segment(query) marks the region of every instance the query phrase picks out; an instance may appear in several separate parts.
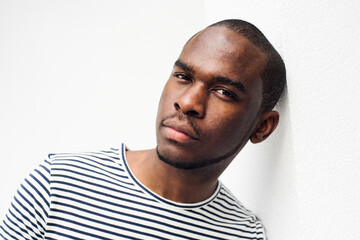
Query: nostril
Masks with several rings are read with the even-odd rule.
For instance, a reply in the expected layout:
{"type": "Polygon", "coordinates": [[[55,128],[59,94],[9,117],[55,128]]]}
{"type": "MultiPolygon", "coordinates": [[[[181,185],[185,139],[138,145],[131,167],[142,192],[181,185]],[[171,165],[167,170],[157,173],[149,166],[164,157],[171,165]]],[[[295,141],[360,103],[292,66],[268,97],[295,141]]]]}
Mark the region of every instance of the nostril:
{"type": "Polygon", "coordinates": [[[174,103],[174,106],[176,110],[177,110],[181,109],[178,103],[174,103]]]}
{"type": "Polygon", "coordinates": [[[174,102],[174,107],[177,111],[181,111],[184,114],[189,115],[187,116],[200,117],[203,113],[199,111],[197,111],[196,107],[194,110],[194,106],[190,104],[184,104],[180,105],[178,102],[174,102]]]}
{"type": "Polygon", "coordinates": [[[194,110],[190,110],[192,111],[188,111],[187,114],[191,116],[197,116],[200,114],[194,110]]]}
{"type": "Polygon", "coordinates": [[[181,107],[178,103],[175,102],[174,105],[175,109],[178,110],[182,111],[185,114],[192,116],[197,116],[200,114],[195,110],[187,110],[185,107],[184,109],[182,108],[181,107]]]}

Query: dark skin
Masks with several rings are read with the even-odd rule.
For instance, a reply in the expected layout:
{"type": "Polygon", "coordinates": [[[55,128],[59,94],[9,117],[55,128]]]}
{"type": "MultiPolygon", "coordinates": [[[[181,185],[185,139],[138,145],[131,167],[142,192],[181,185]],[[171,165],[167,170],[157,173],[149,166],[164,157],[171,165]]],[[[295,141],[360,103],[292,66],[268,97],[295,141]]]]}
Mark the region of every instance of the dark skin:
{"type": "Polygon", "coordinates": [[[244,37],[224,27],[217,26],[207,28],[199,33],[187,42],[174,66],[172,73],[165,86],[160,100],[156,125],[158,155],[155,149],[140,151],[127,151],[126,156],[130,167],[135,176],[146,186],[154,192],[163,197],[176,202],[189,203],[199,202],[208,198],[214,193],[218,182],[218,178],[249,140],[254,143],[263,142],[275,129],[279,120],[279,114],[275,111],[265,111],[261,110],[262,94],[262,85],[261,74],[266,64],[266,56],[254,45],[244,37]]]}

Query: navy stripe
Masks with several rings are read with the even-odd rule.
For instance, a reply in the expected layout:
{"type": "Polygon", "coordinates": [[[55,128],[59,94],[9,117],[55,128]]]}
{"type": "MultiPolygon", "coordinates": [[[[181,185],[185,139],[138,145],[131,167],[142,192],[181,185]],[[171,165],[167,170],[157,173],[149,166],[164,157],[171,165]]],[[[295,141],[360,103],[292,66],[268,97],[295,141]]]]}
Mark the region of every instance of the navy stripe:
{"type": "MultiPolygon", "coordinates": [[[[30,222],[30,224],[34,227],[35,225],[35,228],[39,231],[41,235],[38,235],[40,234],[34,232],[34,234],[38,236],[38,237],[42,237],[40,236],[43,235],[43,232],[39,229],[36,227],[36,225],[25,216],[21,213],[19,211],[16,207],[12,205],[14,210],[18,212],[21,216],[24,219],[30,222]]],[[[25,226],[27,230],[32,232],[32,227],[27,225],[23,220],[18,218],[15,214],[14,215],[10,209],[9,211],[10,215],[14,217],[18,222],[24,225],[25,225],[25,226]]]]}
{"type": "MultiPolygon", "coordinates": [[[[35,177],[33,177],[31,173],[30,176],[32,176],[35,181],[40,185],[38,186],[41,186],[43,190],[47,193],[47,196],[50,196],[50,193],[48,188],[46,187],[45,186],[42,181],[41,181],[35,177]]],[[[45,183],[47,183],[47,186],[50,182],[50,180],[45,177],[43,173],[36,169],[34,171],[39,175],[41,176],[44,181],[45,179],[45,183]]]]}
{"type": "MultiPolygon", "coordinates": [[[[125,160],[125,157],[124,146],[123,149],[122,153],[124,166],[125,166],[128,173],[130,175],[134,182],[136,182],[138,186],[140,186],[142,189],[155,198],[159,201],[164,202],[169,205],[170,205],[183,208],[189,208],[200,207],[205,205],[212,201],[215,197],[216,199],[217,194],[214,194],[211,199],[209,199],[203,203],[201,204],[176,204],[176,203],[171,201],[167,201],[166,199],[160,197],[156,194],[155,194],[138,181],[134,175],[132,174],[130,169],[125,160]]],[[[217,189],[217,192],[219,192],[219,186],[217,189]]]]}
{"type": "Polygon", "coordinates": [[[7,215],[0,227],[0,237],[18,239],[23,235],[29,240],[45,238],[49,240],[66,239],[72,239],[76,240],[93,238],[100,239],[147,239],[151,238],[164,239],[172,238],[187,239],[264,239],[264,232],[261,222],[236,199],[220,182],[214,194],[208,199],[199,203],[189,204],[177,203],[163,198],[153,192],[145,186],[132,174],[125,155],[125,144],[119,149],[114,148],[96,152],[88,152],[77,154],[55,154],[51,155],[29,175],[17,193],[7,215]]]}
{"type": "MultiPolygon", "coordinates": [[[[102,192],[85,187],[78,185],[62,181],[53,180],[52,183],[62,184],[68,186],[70,186],[88,191],[94,193],[105,196],[117,199],[123,199],[113,195],[102,192]]],[[[119,194],[120,193],[130,196],[131,196],[145,200],[152,201],[156,201],[154,200],[153,200],[144,196],[145,197],[140,197],[142,196],[138,195],[131,193],[118,190],[108,187],[105,188],[119,194]]],[[[56,189],[58,188],[52,187],[50,188],[52,189],[56,189]]],[[[97,184],[91,184],[94,185],[99,185],[97,184]]],[[[76,191],[75,194],[78,194],[76,191]]],[[[72,177],[67,177],[70,178],[72,177]]],[[[85,182],[87,181],[82,181],[85,182]]]]}
{"type": "Polygon", "coordinates": [[[113,163],[113,160],[117,160],[116,161],[120,160],[118,156],[114,157],[109,155],[95,152],[84,152],[86,153],[82,153],[82,155],[94,157],[104,161],[107,162],[113,163]],[[106,158],[104,157],[97,156],[97,155],[106,156],[106,158]]]}
{"type": "MultiPolygon", "coordinates": [[[[199,214],[200,215],[208,219],[211,219],[213,222],[208,221],[202,218],[198,218],[190,216],[191,215],[181,214],[180,212],[176,212],[169,209],[166,209],[152,205],[128,199],[117,197],[110,195],[110,197],[127,202],[133,203],[142,206],[153,208],[158,210],[162,210],[166,215],[166,212],[170,213],[194,220],[196,221],[208,223],[213,225],[214,226],[221,227],[229,229],[237,230],[239,229],[229,226],[225,226],[222,224],[216,224],[215,222],[220,222],[218,221],[210,218],[202,214],[199,214]]],[[[68,189],[64,189],[56,188],[56,190],[72,193],[75,195],[83,196],[83,197],[95,200],[103,203],[133,210],[138,210],[131,207],[124,205],[117,204],[113,202],[108,201],[91,196],[77,192],[68,189]]],[[[195,226],[196,227],[202,228],[206,228],[201,225],[197,225],[197,224],[184,221],[174,218],[169,217],[165,215],[157,214],[153,212],[144,210],[139,208],[139,211],[149,214],[164,218],[181,223],[195,226]]],[[[57,195],[53,195],[60,198],[67,198],[64,196],[55,194],[57,195]]],[[[234,223],[231,225],[242,225],[242,223],[234,223]]],[[[212,230],[214,229],[208,228],[206,229],[213,231],[212,230]]],[[[192,213],[198,214],[197,211],[192,213]]],[[[226,232],[220,232],[222,233],[229,234],[226,232]]]]}
{"type": "MultiPolygon", "coordinates": [[[[78,195],[84,196],[97,201],[118,207],[124,208],[130,210],[136,211],[163,218],[176,222],[192,226],[202,229],[204,229],[228,235],[237,236],[235,235],[227,232],[215,230],[211,228],[203,226],[204,225],[199,225],[194,222],[185,221],[178,219],[165,215],[142,209],[135,209],[131,207],[125,205],[113,203],[113,202],[103,200],[93,197],[78,193],[78,195]]],[[[194,218],[180,213],[157,207],[152,205],[144,204],[140,202],[136,202],[128,199],[121,199],[125,202],[130,202],[135,203],[139,205],[147,206],[153,208],[164,211],[164,214],[167,212],[187,218],[201,222],[204,222],[211,223],[203,219],[195,218],[194,218]]],[[[74,201],[81,203],[84,203],[83,201],[74,199],[74,198],[62,196],[60,195],[54,195],[54,197],[62,198],[74,201]]],[[[220,225],[218,224],[212,223],[213,226],[222,227],[229,229],[238,230],[238,229],[232,227],[220,225]]],[[[88,203],[86,203],[88,205],[102,209],[108,210],[106,209],[108,208],[104,208],[88,203]]],[[[70,192],[70,190],[63,189],[64,191],[69,192],[70,192]]],[[[175,226],[170,226],[174,228],[180,229],[175,226]]],[[[115,212],[114,210],[110,210],[111,212],[115,212]]],[[[167,225],[166,223],[162,223],[163,225],[167,225]]],[[[71,191],[75,194],[77,193],[72,191],[71,191]]],[[[189,232],[189,229],[185,230],[189,232]]],[[[195,232],[199,234],[201,233],[195,232]]],[[[207,236],[210,237],[212,236],[207,236]]]]}
{"type": "MultiPolygon", "coordinates": [[[[106,153],[118,155],[120,154],[118,153],[113,151],[119,151],[118,150],[120,149],[115,149],[109,148],[112,150],[114,150],[112,151],[110,151],[100,150],[101,153],[106,153]]],[[[109,156],[108,154],[107,156],[109,156]]]]}
{"type": "MultiPolygon", "coordinates": [[[[105,159],[101,158],[100,158],[96,156],[92,155],[84,155],[87,157],[85,157],[82,155],[78,155],[76,156],[72,156],[74,157],[82,159],[87,160],[103,167],[111,169],[117,171],[125,171],[122,169],[120,169],[116,166],[111,166],[96,160],[92,159],[93,158],[103,160],[105,159]]],[[[54,158],[54,161],[69,160],[73,160],[66,157],[59,157],[54,158]]],[[[106,159],[107,162],[113,163],[113,161],[106,159]]],[[[99,168],[99,166],[95,166],[98,168],[99,168]]]]}
{"type": "Polygon", "coordinates": [[[224,193],[220,193],[219,195],[223,195],[223,197],[219,196],[218,195],[218,199],[226,203],[227,204],[232,206],[238,209],[240,209],[238,210],[246,215],[248,215],[247,211],[243,209],[239,208],[239,206],[238,206],[234,203],[229,202],[225,195],[222,194],[224,193]]]}
{"type": "MultiPolygon", "coordinates": [[[[221,215],[219,215],[221,214],[216,212],[221,212],[221,211],[212,206],[206,206],[212,208],[218,211],[210,211],[206,208],[205,207],[201,209],[204,211],[212,215],[222,219],[230,221],[234,221],[236,219],[222,216],[225,214],[221,215]]],[[[236,215],[232,214],[228,214],[228,215],[237,217],[236,215]]]]}
{"type": "MultiPolygon", "coordinates": [[[[52,233],[52,234],[68,238],[68,239],[81,240],[85,240],[82,238],[75,237],[69,234],[66,234],[64,233],[51,230],[48,230],[48,233],[52,233]]],[[[45,239],[57,240],[60,238],[55,238],[45,237],[45,239]]],[[[64,229],[68,229],[70,228],[65,227],[61,227],[64,229]]],[[[49,226],[54,226],[51,224],[49,224],[49,226]]],[[[104,237],[103,239],[105,239],[104,237]]]]}
{"type": "MultiPolygon", "coordinates": [[[[54,238],[49,237],[46,236],[45,239],[50,240],[59,240],[54,238]]],[[[48,232],[50,233],[54,233],[54,231],[49,230],[48,232]]],[[[65,234],[64,234],[61,236],[69,236],[65,234]]]]}
{"type": "MultiPolygon", "coordinates": [[[[118,161],[119,159],[118,155],[119,155],[118,153],[111,151],[107,151],[101,150],[97,152],[81,152],[81,155],[99,155],[109,157],[104,159],[105,160],[110,160],[107,158],[111,158],[110,159],[118,161]],[[118,156],[111,156],[112,154],[118,156]]],[[[71,155],[74,155],[72,152],[71,155]]]]}
{"type": "MultiPolygon", "coordinates": [[[[113,182],[96,176],[83,173],[69,169],[59,168],[53,168],[53,170],[73,173],[77,175],[79,175],[94,179],[107,183],[111,185],[116,185],[113,187],[119,187],[124,188],[131,191],[137,192],[141,192],[140,190],[128,187],[118,183],[116,183],[120,180],[114,179],[116,182],[113,182]]],[[[67,178],[69,178],[69,175],[61,174],[54,174],[51,176],[61,176],[67,178]]],[[[133,184],[129,183],[127,183],[128,185],[133,186],[133,184]]],[[[122,180],[121,182],[123,183],[122,180]]],[[[102,186],[104,185],[99,185],[102,186]]]]}
{"type": "MultiPolygon", "coordinates": [[[[46,205],[47,206],[49,206],[49,203],[46,197],[50,196],[50,193],[48,189],[32,174],[30,174],[30,177],[35,180],[38,185],[47,193],[47,196],[44,197],[42,193],[35,187],[34,186],[31,182],[25,179],[25,180],[32,188],[41,198],[46,205]]],[[[44,213],[47,215],[46,211],[44,209],[44,213]]],[[[40,203],[36,200],[36,201],[38,204],[40,203]]]]}
{"type": "MultiPolygon", "coordinates": [[[[11,227],[4,221],[4,224],[10,229],[15,232],[19,235],[24,236],[19,232],[15,230],[15,229],[11,227]]],[[[8,215],[6,215],[6,216],[7,220],[11,223],[12,223],[13,226],[17,224],[11,219],[10,219],[8,215]]],[[[25,229],[19,226],[19,230],[24,233],[27,234],[28,234],[28,231],[25,229]]],[[[38,237],[41,237],[39,234],[38,237]]],[[[15,217],[15,219],[19,219],[17,218],[15,217]]]]}
{"type": "MultiPolygon", "coordinates": [[[[22,189],[32,198],[35,203],[43,212],[45,216],[47,216],[47,212],[46,211],[42,205],[36,197],[26,188],[22,185],[21,184],[22,189]]],[[[21,195],[24,200],[32,207],[33,207],[34,211],[38,217],[39,216],[44,222],[45,220],[43,216],[38,210],[34,208],[34,204],[29,201],[30,200],[26,198],[22,195],[21,195]]],[[[44,198],[40,192],[26,179],[25,181],[26,181],[33,190],[37,192],[37,194],[41,199],[45,200],[45,204],[48,205],[50,204],[44,199],[44,198]]],[[[35,215],[34,216],[35,218],[35,215]]]]}
{"type": "MultiPolygon", "coordinates": [[[[12,239],[18,239],[13,235],[11,234],[7,231],[1,226],[0,225],[0,229],[9,236],[11,236],[12,239]]],[[[6,239],[1,233],[0,231],[0,235],[4,238],[2,239],[6,239]]],[[[4,224],[7,225],[5,221],[4,220],[4,224]]],[[[29,239],[27,238],[23,237],[26,239],[29,239]]]]}
{"type": "MultiPolygon", "coordinates": [[[[58,202],[54,202],[54,203],[76,209],[85,211],[92,214],[118,221],[139,226],[150,229],[180,237],[187,238],[186,236],[167,231],[157,228],[148,226],[134,222],[125,220],[123,219],[111,217],[107,215],[101,214],[88,210],[86,210],[76,206],[62,203],[58,202]]],[[[96,205],[83,202],[81,203],[86,204],[95,208],[99,208],[103,210],[108,211],[112,213],[116,213],[120,215],[139,219],[150,222],[156,223],[162,225],[168,226],[168,227],[188,232],[190,232],[198,234],[198,232],[172,225],[149,218],[138,216],[140,215],[129,214],[122,212],[117,211],[103,207],[96,206],[96,205]]],[[[208,235],[202,234],[205,236],[210,237],[212,236],[208,235]]],[[[191,239],[196,239],[194,238],[188,238],[191,239]]],[[[79,202],[81,201],[77,201],[75,202],[79,202]]]]}
{"type": "MultiPolygon", "coordinates": [[[[20,214],[22,218],[28,221],[32,224],[32,226],[36,228],[37,227],[35,223],[34,223],[17,208],[12,204],[13,209],[17,211],[20,214]]],[[[22,209],[23,210],[28,213],[31,217],[35,218],[35,215],[30,211],[16,198],[14,198],[15,202],[17,202],[20,206],[22,209]]],[[[22,198],[24,197],[19,193],[22,198]]],[[[29,200],[25,199],[23,200],[27,201],[29,200]]]]}
{"type": "MultiPolygon", "coordinates": [[[[50,170],[42,164],[38,167],[40,167],[43,168],[46,172],[50,174],[50,170]]],[[[50,166],[50,164],[51,164],[47,159],[43,161],[45,162],[43,163],[48,163],[46,164],[50,166]]]]}
{"type": "MultiPolygon", "coordinates": [[[[9,229],[15,233],[20,236],[24,236],[22,234],[13,228],[9,226],[6,222],[4,222],[4,226],[5,224],[9,229]]],[[[32,237],[32,239],[35,239],[36,240],[36,239],[32,237]]],[[[14,239],[16,239],[15,236],[14,239]]]]}
{"type": "MultiPolygon", "coordinates": [[[[108,226],[126,231],[132,232],[137,234],[142,235],[159,238],[162,239],[166,239],[153,234],[135,230],[130,228],[122,227],[120,226],[122,225],[116,225],[100,221],[95,218],[91,218],[87,217],[67,211],[54,208],[52,208],[53,213],[54,212],[59,212],[65,214],[65,215],[69,215],[96,223],[108,226]]],[[[144,225],[139,224],[135,222],[125,221],[126,220],[121,220],[121,222],[128,223],[129,223],[135,226],[139,226],[144,227],[144,225]]],[[[100,228],[92,226],[87,225],[85,225],[89,227],[87,228],[99,230],[100,228]]],[[[104,216],[87,210],[88,211],[85,212],[94,214],[98,216],[104,216]]],[[[108,216],[105,216],[106,218],[116,220],[120,220],[118,219],[112,218],[108,216]]],[[[114,232],[113,231],[107,230],[109,234],[110,233],[114,234],[114,232]]],[[[78,208],[74,207],[74,208],[78,209],[82,209],[78,208]]],[[[76,222],[73,219],[72,222],[76,222]]],[[[151,226],[147,228],[151,229],[151,226]]],[[[49,217],[52,218],[52,216],[49,217]]]]}
{"type": "MultiPolygon", "coordinates": [[[[56,216],[50,216],[51,219],[55,219],[65,222],[73,223],[80,226],[85,227],[92,229],[98,230],[98,231],[114,235],[120,237],[132,239],[140,239],[124,235],[119,233],[113,232],[106,230],[98,228],[92,227],[88,225],[64,218],[56,216]]],[[[51,226],[57,226],[63,229],[66,229],[86,235],[99,238],[100,239],[107,239],[112,240],[101,235],[100,236],[98,235],[87,232],[81,231],[77,229],[73,228],[67,227],[64,225],[54,224],[49,222],[48,225],[51,226]]]]}
{"type": "MultiPolygon", "coordinates": [[[[105,169],[106,168],[102,168],[99,166],[93,165],[89,163],[82,161],[74,159],[64,158],[60,159],[56,159],[52,164],[53,165],[61,165],[62,163],[62,161],[66,161],[78,163],[102,170],[103,171],[111,175],[113,175],[122,178],[127,178],[127,177],[123,175],[117,174],[116,173],[105,169]]],[[[121,169],[117,169],[117,171],[123,172],[125,171],[121,169]]],[[[103,165],[102,167],[104,167],[103,165]]]]}
{"type": "MultiPolygon", "coordinates": [[[[81,240],[85,240],[82,238],[75,237],[69,234],[66,234],[64,233],[51,230],[48,231],[48,232],[53,234],[68,238],[68,239],[81,240]]],[[[47,237],[45,239],[59,240],[57,239],[59,238],[51,238],[47,237]]],[[[70,230],[72,230],[71,228],[65,227],[60,227],[62,228],[70,230]]],[[[56,226],[53,224],[49,224],[49,226],[56,226]]],[[[107,238],[103,238],[101,239],[105,239],[107,238]]]]}
{"type": "MultiPolygon", "coordinates": [[[[235,217],[235,219],[228,219],[231,221],[236,221],[239,217],[239,216],[234,214],[225,212],[220,210],[213,206],[210,205],[207,207],[212,208],[217,211],[221,213],[235,217]]],[[[236,224],[237,222],[237,225],[245,226],[247,227],[251,227],[251,224],[244,224],[246,223],[240,224],[237,220],[236,224]]],[[[222,218],[221,214],[220,216],[219,214],[218,217],[222,218]]],[[[213,212],[209,211],[207,211],[211,213],[213,212]]]]}
{"type": "Polygon", "coordinates": [[[241,218],[242,217],[247,215],[242,211],[238,210],[238,208],[231,208],[225,205],[220,201],[218,200],[214,200],[213,203],[213,205],[217,205],[221,206],[221,207],[226,209],[230,211],[231,212],[235,212],[239,214],[240,215],[235,215],[239,217],[241,214],[241,218]]]}
{"type": "MultiPolygon", "coordinates": [[[[83,170],[88,172],[92,174],[98,174],[112,179],[119,182],[129,185],[133,186],[135,184],[125,181],[123,181],[112,176],[110,176],[115,174],[108,175],[104,173],[100,172],[87,168],[79,166],[75,164],[63,163],[55,163],[52,165],[57,166],[68,166],[83,170]]],[[[127,179],[129,178],[125,176],[121,176],[121,178],[123,178],[127,179]]],[[[52,170],[57,170],[57,168],[53,167],[52,170]]],[[[107,171],[105,172],[109,173],[108,171],[104,170],[102,171],[107,171]]]]}

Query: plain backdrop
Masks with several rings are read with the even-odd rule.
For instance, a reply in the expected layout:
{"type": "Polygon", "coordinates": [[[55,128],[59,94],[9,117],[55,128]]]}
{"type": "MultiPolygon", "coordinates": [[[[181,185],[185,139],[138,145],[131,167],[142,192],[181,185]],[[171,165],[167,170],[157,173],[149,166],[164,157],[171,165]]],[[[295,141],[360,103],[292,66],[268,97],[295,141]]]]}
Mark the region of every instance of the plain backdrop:
{"type": "Polygon", "coordinates": [[[124,141],[131,150],[155,147],[155,120],[158,102],[162,89],[185,42],[194,34],[211,23],[227,18],[240,18],[253,23],[260,28],[284,58],[288,74],[288,92],[277,108],[282,116],[277,130],[266,142],[256,145],[249,143],[220,178],[241,201],[261,218],[265,225],[269,239],[275,240],[296,239],[360,239],[360,175],[359,130],[360,52],[360,2],[349,0],[342,1],[330,0],[306,1],[284,0],[271,1],[249,0],[205,0],[157,1],[65,0],[60,1],[46,0],[0,0],[0,190],[0,215],[4,216],[12,197],[23,178],[50,153],[88,151],[118,146],[124,141]]]}

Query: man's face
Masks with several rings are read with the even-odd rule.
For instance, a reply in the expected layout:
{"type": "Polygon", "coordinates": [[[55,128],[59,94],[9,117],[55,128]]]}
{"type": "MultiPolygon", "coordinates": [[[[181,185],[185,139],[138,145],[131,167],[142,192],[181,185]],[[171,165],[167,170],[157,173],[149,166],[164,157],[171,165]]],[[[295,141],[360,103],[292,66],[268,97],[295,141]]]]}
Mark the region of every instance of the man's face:
{"type": "Polygon", "coordinates": [[[156,124],[157,128],[157,149],[160,159],[178,168],[196,168],[208,166],[220,161],[233,159],[246,143],[257,125],[262,98],[262,87],[261,74],[266,63],[266,56],[248,40],[240,35],[224,27],[210,27],[201,32],[188,41],[175,64],[171,75],[165,86],[160,100],[156,124]]]}

